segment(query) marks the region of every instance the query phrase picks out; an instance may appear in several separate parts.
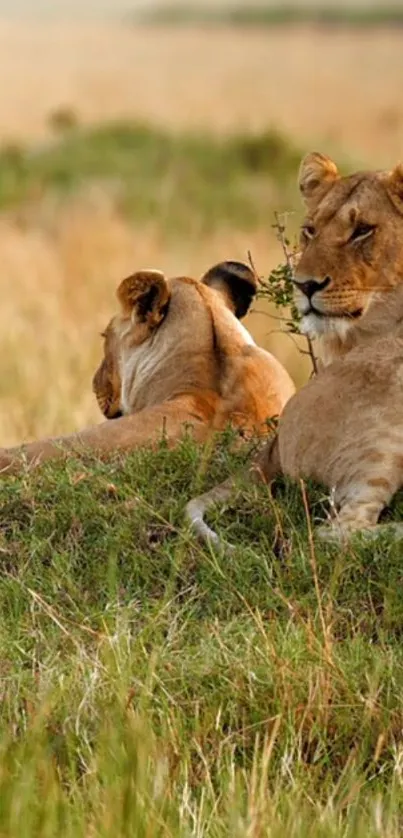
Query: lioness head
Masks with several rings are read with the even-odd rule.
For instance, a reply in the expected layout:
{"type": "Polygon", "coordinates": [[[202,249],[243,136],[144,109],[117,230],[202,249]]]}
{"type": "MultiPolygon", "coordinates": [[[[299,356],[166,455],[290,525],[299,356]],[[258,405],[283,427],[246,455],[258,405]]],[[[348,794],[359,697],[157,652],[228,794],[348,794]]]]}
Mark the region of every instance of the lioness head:
{"type": "MultiPolygon", "coordinates": [[[[127,394],[132,388],[134,378],[140,379],[143,391],[153,379],[155,391],[169,398],[169,386],[180,387],[181,379],[185,389],[193,377],[206,387],[211,387],[209,367],[214,347],[211,313],[209,307],[212,294],[217,303],[230,309],[237,318],[244,317],[256,293],[257,287],[255,276],[248,266],[240,262],[228,261],[215,265],[204,274],[200,281],[182,277],[168,279],[158,270],[146,270],[137,272],[122,281],[116,291],[121,310],[109,323],[104,333],[104,357],[93,378],[93,389],[102,412],[106,418],[113,419],[135,408],[127,394]],[[206,380],[201,383],[199,374],[200,358],[192,373],[192,360],[198,352],[206,358],[206,380]],[[176,346],[181,352],[180,366],[176,364],[176,346]],[[155,339],[164,331],[164,340],[155,339]]],[[[140,408],[144,403],[144,396],[142,392],[140,408]]]]}
{"type": "Polygon", "coordinates": [[[357,327],[374,327],[381,309],[385,311],[393,305],[391,292],[403,281],[403,167],[399,165],[391,172],[360,172],[343,178],[331,159],[318,153],[310,153],[302,160],[299,176],[299,187],[306,206],[306,214],[301,231],[301,254],[295,278],[295,299],[302,318],[302,331],[314,335],[336,334],[342,341],[349,332],[357,327]]]}

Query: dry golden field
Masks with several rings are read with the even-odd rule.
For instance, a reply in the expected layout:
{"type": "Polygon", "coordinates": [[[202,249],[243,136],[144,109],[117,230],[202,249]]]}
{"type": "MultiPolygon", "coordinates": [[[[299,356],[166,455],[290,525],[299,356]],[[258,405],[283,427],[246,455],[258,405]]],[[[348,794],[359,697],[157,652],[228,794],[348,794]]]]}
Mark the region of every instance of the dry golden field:
{"type": "MultiPolygon", "coordinates": [[[[403,75],[403,37],[399,31],[327,32],[306,28],[264,30],[130,28],[112,24],[40,25],[4,22],[0,26],[0,141],[39,144],[49,139],[48,114],[60,107],[72,108],[83,124],[134,118],[178,132],[186,129],[217,134],[257,131],[275,125],[303,150],[316,146],[358,164],[387,165],[398,159],[403,145],[403,111],[401,107],[401,82],[403,75]]],[[[0,442],[5,445],[41,434],[64,432],[100,418],[91,393],[91,378],[101,345],[98,334],[114,309],[114,289],[123,274],[140,267],[155,266],[169,273],[186,272],[195,275],[222,257],[243,258],[250,248],[260,270],[267,273],[281,258],[270,228],[274,206],[267,207],[267,223],[260,223],[252,233],[223,224],[207,236],[168,237],[158,223],[130,224],[110,193],[86,188],[58,202],[43,194],[24,207],[0,217],[1,299],[0,393],[1,397],[0,442]]],[[[306,373],[289,338],[278,341],[276,323],[263,314],[254,314],[248,323],[261,344],[274,348],[300,381],[306,373]]]]}
{"type": "Polygon", "coordinates": [[[115,24],[45,25],[2,23],[0,27],[0,75],[2,90],[0,109],[0,138],[42,138],[46,132],[46,120],[50,111],[61,104],[73,106],[84,122],[135,116],[176,129],[186,127],[211,131],[254,130],[277,124],[304,144],[319,143],[339,148],[353,157],[388,162],[400,155],[403,137],[403,111],[401,105],[401,84],[403,76],[403,35],[401,31],[322,31],[311,28],[253,30],[196,28],[126,27],[115,24]]]}

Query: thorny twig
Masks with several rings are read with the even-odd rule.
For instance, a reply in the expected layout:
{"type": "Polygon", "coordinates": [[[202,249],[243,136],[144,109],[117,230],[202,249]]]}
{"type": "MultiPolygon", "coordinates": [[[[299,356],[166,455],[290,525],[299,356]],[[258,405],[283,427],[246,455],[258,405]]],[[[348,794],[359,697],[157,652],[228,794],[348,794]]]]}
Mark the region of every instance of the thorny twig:
{"type": "MultiPolygon", "coordinates": [[[[298,326],[299,314],[293,302],[293,282],[297,249],[290,250],[290,243],[286,236],[286,227],[280,216],[276,211],[274,228],[284,254],[285,263],[272,271],[268,280],[262,280],[257,271],[250,251],[248,251],[248,260],[257,282],[261,289],[262,296],[268,297],[277,307],[290,308],[291,312],[291,320],[287,320],[287,331],[292,334],[300,334],[298,326]]],[[[308,350],[300,350],[301,354],[306,354],[310,357],[314,374],[318,372],[317,363],[310,337],[306,335],[308,350]]]]}

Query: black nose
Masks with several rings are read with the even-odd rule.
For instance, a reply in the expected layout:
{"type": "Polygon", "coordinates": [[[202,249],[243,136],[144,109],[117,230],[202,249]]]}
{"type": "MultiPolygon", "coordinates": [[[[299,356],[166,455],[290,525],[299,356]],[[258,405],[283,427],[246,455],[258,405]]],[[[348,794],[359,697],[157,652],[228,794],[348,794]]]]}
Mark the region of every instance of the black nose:
{"type": "Polygon", "coordinates": [[[331,276],[326,276],[323,281],[319,281],[311,279],[302,282],[294,281],[294,286],[303,292],[307,297],[309,301],[315,292],[323,290],[330,284],[331,280],[331,276]]]}

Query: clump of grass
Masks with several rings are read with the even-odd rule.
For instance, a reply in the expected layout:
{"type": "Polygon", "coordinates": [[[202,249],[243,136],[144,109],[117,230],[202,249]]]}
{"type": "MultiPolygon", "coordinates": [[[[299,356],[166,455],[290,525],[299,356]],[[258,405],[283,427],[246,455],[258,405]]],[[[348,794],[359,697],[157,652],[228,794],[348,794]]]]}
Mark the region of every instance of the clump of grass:
{"type": "Polygon", "coordinates": [[[255,135],[232,135],[226,138],[186,133],[176,135],[157,128],[136,123],[121,123],[85,129],[73,126],[71,114],[62,112],[52,117],[58,129],[63,129],[62,135],[51,145],[34,151],[15,146],[0,150],[0,210],[43,195],[68,194],[89,184],[100,184],[104,190],[113,191],[124,213],[138,222],[153,221],[162,225],[164,230],[181,234],[191,225],[210,233],[217,224],[233,225],[251,229],[261,219],[263,208],[277,195],[280,208],[284,207],[293,185],[300,152],[283,136],[274,129],[255,135]]]}
{"type": "MultiPolygon", "coordinates": [[[[316,588],[307,536],[307,521],[299,487],[284,481],[273,500],[264,487],[245,487],[230,509],[213,513],[222,535],[239,546],[231,559],[198,547],[182,528],[183,504],[200,485],[201,450],[187,438],[175,450],[141,451],[105,465],[93,460],[58,463],[1,483],[2,518],[0,595],[2,696],[0,723],[0,831],[11,838],[62,834],[68,836],[250,836],[400,836],[403,798],[401,781],[403,658],[401,640],[403,621],[401,556],[398,546],[386,538],[370,546],[359,542],[345,551],[320,545],[316,551],[316,588]]],[[[236,437],[230,431],[218,441],[204,484],[211,485],[250,458],[252,444],[235,448],[236,437]]],[[[309,487],[311,520],[326,514],[321,488],[309,487]]]]}

